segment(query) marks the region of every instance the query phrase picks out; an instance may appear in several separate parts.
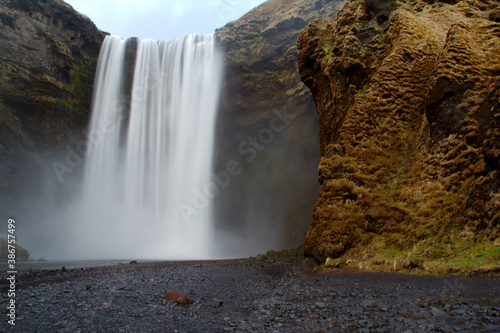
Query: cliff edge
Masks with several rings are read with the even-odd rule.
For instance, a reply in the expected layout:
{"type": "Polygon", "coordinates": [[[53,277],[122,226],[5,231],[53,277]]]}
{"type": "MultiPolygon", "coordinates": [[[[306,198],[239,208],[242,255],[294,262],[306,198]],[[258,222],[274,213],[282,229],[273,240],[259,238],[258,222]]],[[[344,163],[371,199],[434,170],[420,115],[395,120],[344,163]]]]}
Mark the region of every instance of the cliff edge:
{"type": "Polygon", "coordinates": [[[320,197],[313,211],[313,220],[306,238],[305,252],[330,266],[350,265],[371,270],[419,269],[434,272],[491,272],[499,269],[500,251],[499,231],[500,213],[500,8],[498,2],[486,0],[446,1],[430,1],[354,0],[346,4],[336,17],[312,21],[301,33],[298,43],[301,80],[311,89],[320,120],[321,162],[319,166],[320,197]]]}
{"type": "Polygon", "coordinates": [[[1,213],[14,201],[37,189],[43,177],[40,174],[42,155],[63,147],[84,129],[89,118],[91,105],[94,74],[101,43],[105,35],[86,17],[78,13],[70,6],[61,0],[32,1],[28,0],[0,0],[0,157],[2,161],[0,168],[0,194],[2,201],[1,213]]]}

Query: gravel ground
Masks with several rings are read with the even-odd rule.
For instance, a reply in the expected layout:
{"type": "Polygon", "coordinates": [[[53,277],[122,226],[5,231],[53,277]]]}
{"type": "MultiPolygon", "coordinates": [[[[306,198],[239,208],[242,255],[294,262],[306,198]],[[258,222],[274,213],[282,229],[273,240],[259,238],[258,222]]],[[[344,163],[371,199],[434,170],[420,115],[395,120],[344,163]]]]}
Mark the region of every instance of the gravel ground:
{"type": "Polygon", "coordinates": [[[2,289],[0,331],[7,332],[293,332],[500,332],[500,284],[498,279],[419,276],[391,273],[369,273],[345,270],[331,273],[311,273],[311,262],[307,259],[285,258],[251,258],[239,260],[192,262],[165,262],[120,264],[107,267],[29,271],[18,274],[16,282],[16,326],[8,325],[7,308],[9,303],[7,275],[2,276],[0,283],[2,289]],[[172,291],[185,293],[195,300],[195,304],[181,305],[162,301],[166,293],[172,291]]]}

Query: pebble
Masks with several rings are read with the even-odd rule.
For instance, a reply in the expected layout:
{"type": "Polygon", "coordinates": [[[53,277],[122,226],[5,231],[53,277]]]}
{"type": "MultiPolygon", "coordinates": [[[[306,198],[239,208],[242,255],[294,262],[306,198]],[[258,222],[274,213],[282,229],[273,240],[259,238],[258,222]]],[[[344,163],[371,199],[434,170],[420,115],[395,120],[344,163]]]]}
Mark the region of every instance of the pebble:
{"type": "Polygon", "coordinates": [[[214,307],[218,307],[222,306],[224,302],[220,300],[216,299],[212,299],[210,302],[210,306],[214,307]]]}

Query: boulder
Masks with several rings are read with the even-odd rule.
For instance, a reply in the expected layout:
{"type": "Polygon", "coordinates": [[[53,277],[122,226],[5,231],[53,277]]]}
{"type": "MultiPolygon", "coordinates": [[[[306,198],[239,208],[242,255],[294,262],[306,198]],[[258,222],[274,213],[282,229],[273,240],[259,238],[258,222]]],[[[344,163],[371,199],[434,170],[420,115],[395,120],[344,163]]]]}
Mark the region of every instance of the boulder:
{"type": "Polygon", "coordinates": [[[187,295],[179,292],[169,292],[165,295],[164,300],[168,302],[174,302],[178,304],[190,304],[194,303],[194,299],[187,295]]]}

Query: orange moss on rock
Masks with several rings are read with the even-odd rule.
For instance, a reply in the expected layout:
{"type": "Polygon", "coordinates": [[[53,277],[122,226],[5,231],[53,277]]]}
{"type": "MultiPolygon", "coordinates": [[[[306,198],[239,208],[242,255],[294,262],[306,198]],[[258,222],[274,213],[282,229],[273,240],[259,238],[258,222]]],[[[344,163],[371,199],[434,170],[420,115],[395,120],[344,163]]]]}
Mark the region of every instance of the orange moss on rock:
{"type": "Polygon", "coordinates": [[[499,163],[500,159],[500,25],[494,19],[495,2],[468,0],[455,3],[412,1],[370,1],[358,0],[347,3],[335,19],[314,20],[302,32],[299,39],[299,67],[302,79],[312,92],[320,119],[321,163],[319,167],[320,197],[314,209],[312,224],[306,239],[305,252],[319,260],[346,255],[364,257],[369,248],[372,254],[390,249],[401,251],[406,256],[426,256],[425,250],[451,235],[461,235],[458,240],[472,244],[482,242],[492,248],[499,235],[500,185],[499,163]]]}

